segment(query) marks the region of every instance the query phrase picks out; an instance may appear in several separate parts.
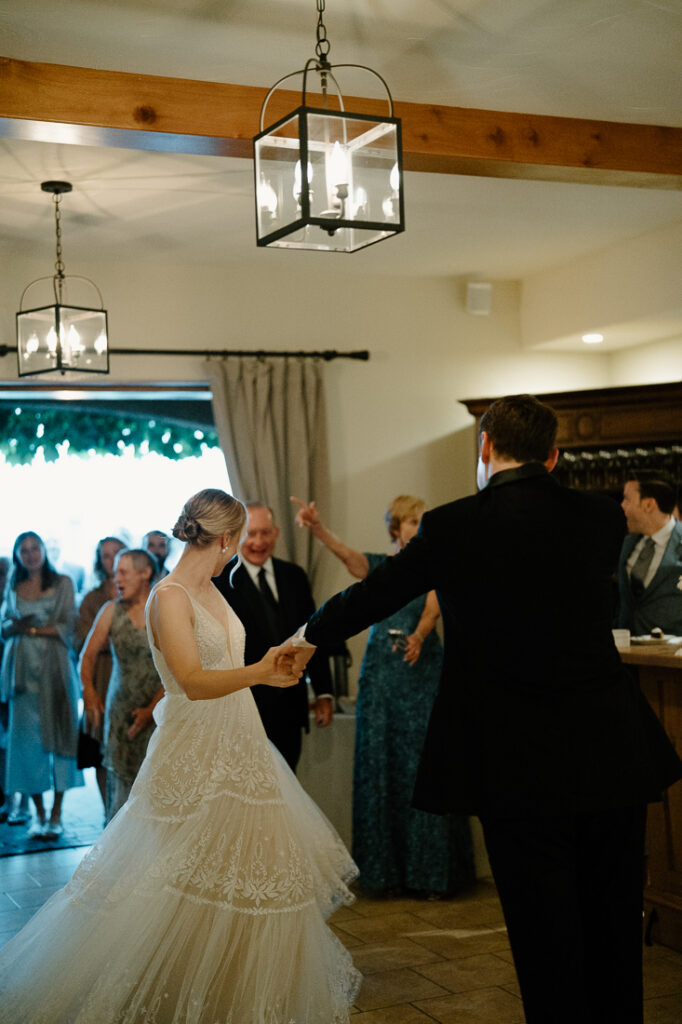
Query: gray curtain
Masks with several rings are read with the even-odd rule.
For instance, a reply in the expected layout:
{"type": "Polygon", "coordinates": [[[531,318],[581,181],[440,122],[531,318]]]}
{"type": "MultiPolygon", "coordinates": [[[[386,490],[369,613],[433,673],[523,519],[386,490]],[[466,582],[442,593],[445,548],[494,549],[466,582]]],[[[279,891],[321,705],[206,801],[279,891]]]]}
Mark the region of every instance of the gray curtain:
{"type": "Polygon", "coordinates": [[[214,417],[234,493],[241,500],[261,500],[272,508],[280,532],[277,555],[300,564],[313,580],[319,548],[307,531],[294,526],[294,507],[290,501],[291,494],[307,501],[315,499],[324,517],[329,503],[329,474],[323,365],[321,360],[295,357],[264,358],[250,357],[229,357],[222,359],[210,359],[205,365],[211,385],[214,417]]]}

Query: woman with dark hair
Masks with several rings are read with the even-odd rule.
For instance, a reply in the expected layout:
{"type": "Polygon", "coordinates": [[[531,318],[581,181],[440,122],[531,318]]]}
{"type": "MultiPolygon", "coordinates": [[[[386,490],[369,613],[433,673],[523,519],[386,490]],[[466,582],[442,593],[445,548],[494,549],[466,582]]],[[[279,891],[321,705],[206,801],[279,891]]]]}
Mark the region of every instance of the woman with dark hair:
{"type": "MultiPolygon", "coordinates": [[[[85,594],[80,605],[75,629],[74,646],[76,654],[80,653],[97,615],[103,606],[117,597],[118,593],[114,579],[114,561],[117,554],[127,546],[119,538],[108,536],[99,540],[96,548],[93,571],[99,584],[85,594]]],[[[106,771],[102,759],[102,722],[96,725],[86,716],[81,729],[92,742],[87,744],[87,752],[84,744],[79,746],[78,767],[95,767],[97,782],[103,804],[106,808],[106,771]]],[[[112,660],[110,646],[108,640],[103,643],[92,669],[92,684],[99,700],[104,704],[111,674],[112,660]]]]}
{"type": "Polygon", "coordinates": [[[79,684],[70,646],[75,616],[73,583],[68,576],[57,573],[49,562],[43,541],[36,533],[30,531],[18,535],[13,548],[13,569],[3,613],[2,634],[7,641],[3,658],[0,685],[3,699],[10,701],[5,788],[7,792],[30,793],[35,806],[35,819],[28,833],[35,838],[54,838],[62,833],[61,813],[64,790],[84,784],[76,765],[79,684]],[[54,789],[53,803],[48,821],[43,801],[43,792],[54,789]]]}
{"type": "Polygon", "coordinates": [[[154,727],[152,712],[163,693],[148,643],[145,621],[145,607],[158,566],[153,556],[143,549],[123,549],[116,555],[114,565],[114,580],[119,597],[102,607],[87,638],[81,660],[81,677],[86,718],[91,727],[101,728],[103,715],[103,750],[106,775],[106,821],[110,821],[126,801],[144,758],[154,727]],[[95,685],[95,667],[100,653],[110,640],[113,651],[113,668],[105,699],[100,696],[95,685]]]}

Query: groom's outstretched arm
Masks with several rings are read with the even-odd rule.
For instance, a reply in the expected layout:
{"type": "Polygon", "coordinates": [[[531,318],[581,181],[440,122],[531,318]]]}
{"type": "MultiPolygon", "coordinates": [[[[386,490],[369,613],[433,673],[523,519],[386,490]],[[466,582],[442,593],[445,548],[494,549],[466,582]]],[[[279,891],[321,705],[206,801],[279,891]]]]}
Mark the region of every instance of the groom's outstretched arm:
{"type": "Polygon", "coordinates": [[[428,543],[421,531],[400,553],[388,559],[359,582],[332,597],[310,617],[305,627],[305,640],[316,646],[335,644],[352,636],[400,609],[414,598],[434,588],[436,582],[429,555],[428,543]]]}
{"type": "Polygon", "coordinates": [[[334,596],[318,609],[287,643],[296,646],[295,671],[302,671],[319,645],[336,644],[354,635],[397,611],[414,598],[436,588],[439,576],[429,557],[429,544],[424,538],[424,520],[419,534],[397,555],[389,558],[361,581],[334,596]]]}

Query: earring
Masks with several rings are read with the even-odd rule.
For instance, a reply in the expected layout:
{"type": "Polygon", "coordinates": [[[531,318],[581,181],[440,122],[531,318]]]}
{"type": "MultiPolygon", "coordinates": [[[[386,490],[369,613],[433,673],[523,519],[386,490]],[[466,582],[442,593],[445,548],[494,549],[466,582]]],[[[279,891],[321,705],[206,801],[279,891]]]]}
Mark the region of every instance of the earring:
{"type": "Polygon", "coordinates": [[[226,547],[222,547],[221,550],[222,553],[224,553],[229,549],[226,547]]]}

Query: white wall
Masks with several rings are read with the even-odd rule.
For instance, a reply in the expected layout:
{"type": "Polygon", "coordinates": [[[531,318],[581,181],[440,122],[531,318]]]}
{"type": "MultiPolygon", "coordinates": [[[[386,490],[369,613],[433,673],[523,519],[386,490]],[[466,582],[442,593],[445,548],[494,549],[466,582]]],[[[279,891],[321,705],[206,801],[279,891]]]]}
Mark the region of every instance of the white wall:
{"type": "MultiPolygon", "coordinates": [[[[447,278],[366,277],[338,272],[338,261],[355,257],[319,255],[319,269],[301,271],[296,254],[268,253],[260,272],[243,266],[94,263],[71,271],[88,273],[101,287],[109,314],[112,347],[189,348],[370,349],[370,362],[336,361],[326,365],[332,493],[331,507],[325,511],[331,529],[361,550],[388,550],[382,512],[396,493],[417,493],[431,506],[469,493],[473,489],[475,459],[472,420],[459,400],[521,391],[546,392],[675,379],[680,369],[674,367],[674,347],[656,345],[641,361],[650,371],[643,379],[636,349],[610,356],[591,351],[577,353],[533,352],[521,346],[518,282],[494,282],[492,314],[486,318],[465,313],[461,283],[447,278]]],[[[204,379],[201,358],[114,357],[109,380],[163,381],[204,379]]],[[[0,267],[0,343],[14,345],[14,314],[23,286],[46,271],[43,264],[17,259],[0,267]]],[[[317,590],[320,599],[350,582],[345,570],[328,555],[323,563],[317,590]]],[[[0,380],[15,377],[15,356],[0,359],[0,380]]],[[[364,643],[353,642],[356,666],[364,643]]]]}
{"type": "Polygon", "coordinates": [[[622,350],[613,354],[610,359],[610,386],[642,385],[682,380],[682,335],[665,340],[622,350]]]}
{"type": "Polygon", "coordinates": [[[551,266],[524,279],[521,313],[524,342],[528,348],[544,347],[555,350],[574,344],[574,339],[589,331],[603,332],[607,343],[640,344],[652,339],[664,339],[679,330],[682,295],[680,280],[682,273],[682,222],[677,222],[625,241],[618,245],[592,252],[557,266],[551,266]]]}

